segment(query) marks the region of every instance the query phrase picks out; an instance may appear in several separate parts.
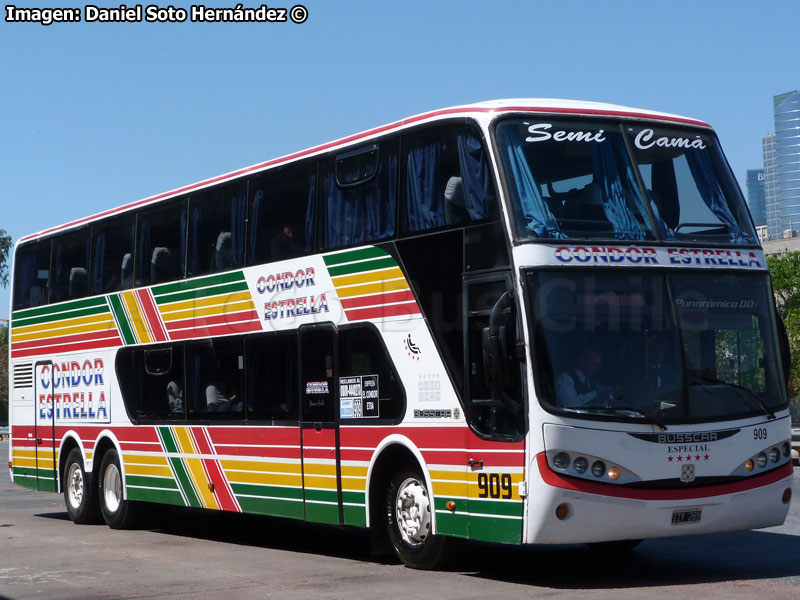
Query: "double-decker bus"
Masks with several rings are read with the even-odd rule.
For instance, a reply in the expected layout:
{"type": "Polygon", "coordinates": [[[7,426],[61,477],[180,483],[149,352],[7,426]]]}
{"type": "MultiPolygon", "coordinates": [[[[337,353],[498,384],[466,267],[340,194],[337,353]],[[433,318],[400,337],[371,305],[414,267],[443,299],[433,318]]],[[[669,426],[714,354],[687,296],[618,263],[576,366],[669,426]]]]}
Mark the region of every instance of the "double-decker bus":
{"type": "Polygon", "coordinates": [[[149,503],[272,515],[370,529],[412,567],[434,567],[450,556],[456,538],[513,544],[591,543],[624,548],[646,538],[759,528],[783,523],[791,497],[790,422],[785,381],[786,349],[777,321],[766,263],[739,189],[710,126],[696,119],[605,104],[530,99],[489,102],[433,111],[123,206],[21,239],[14,250],[10,361],[11,474],[20,486],[63,493],[70,518],[80,524],[101,517],[113,528],[129,527],[149,503]]]}

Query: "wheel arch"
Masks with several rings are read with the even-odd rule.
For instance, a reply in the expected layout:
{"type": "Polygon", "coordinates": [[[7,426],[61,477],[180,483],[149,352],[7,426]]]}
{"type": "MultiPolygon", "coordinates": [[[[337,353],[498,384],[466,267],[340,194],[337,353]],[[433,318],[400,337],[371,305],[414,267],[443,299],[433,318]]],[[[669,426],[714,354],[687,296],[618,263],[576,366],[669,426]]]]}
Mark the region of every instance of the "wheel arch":
{"type": "MultiPolygon", "coordinates": [[[[430,496],[432,507],[434,502],[434,493],[432,483],[425,459],[415,444],[408,437],[398,434],[393,434],[383,439],[373,452],[367,474],[367,480],[365,493],[367,504],[366,527],[371,527],[374,519],[379,513],[374,513],[383,509],[384,492],[392,475],[401,468],[407,466],[419,469],[423,477],[430,496]]],[[[436,515],[434,509],[431,515],[433,532],[436,533],[436,515]]]]}

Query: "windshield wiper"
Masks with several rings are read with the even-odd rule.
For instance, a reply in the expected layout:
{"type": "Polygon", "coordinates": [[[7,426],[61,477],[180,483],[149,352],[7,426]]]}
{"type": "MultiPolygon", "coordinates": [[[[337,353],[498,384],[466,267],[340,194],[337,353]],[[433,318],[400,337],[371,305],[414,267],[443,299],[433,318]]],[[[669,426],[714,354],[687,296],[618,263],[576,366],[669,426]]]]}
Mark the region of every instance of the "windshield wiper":
{"type": "Polygon", "coordinates": [[[747,392],[750,396],[755,398],[759,404],[759,405],[769,420],[777,419],[774,413],[763,399],[751,389],[738,384],[722,380],[706,375],[694,374],[689,383],[691,385],[693,381],[706,382],[715,385],[722,385],[730,387],[734,389],[747,392]]]}
{"type": "Polygon", "coordinates": [[[619,414],[630,417],[636,416],[645,418],[658,427],[663,431],[667,430],[666,425],[656,418],[650,413],[642,409],[629,406],[585,406],[580,408],[565,407],[564,410],[580,413],[589,414],[598,414],[606,413],[619,414]]]}

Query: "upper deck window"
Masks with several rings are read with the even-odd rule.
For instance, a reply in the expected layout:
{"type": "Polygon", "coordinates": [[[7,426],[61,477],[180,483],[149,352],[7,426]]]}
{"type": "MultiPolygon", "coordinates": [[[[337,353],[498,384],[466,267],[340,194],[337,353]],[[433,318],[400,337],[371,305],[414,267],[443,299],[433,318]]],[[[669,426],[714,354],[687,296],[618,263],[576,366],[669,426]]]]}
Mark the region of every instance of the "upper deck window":
{"type": "Polygon", "coordinates": [[[648,195],[656,217],[661,221],[661,237],[666,240],[727,242],[732,243],[754,243],[755,238],[743,200],[715,138],[708,134],[686,129],[631,126],[625,128],[648,195]]]}
{"type": "Polygon", "coordinates": [[[612,122],[564,121],[542,119],[507,119],[497,126],[496,135],[507,178],[519,238],[590,239],[688,241],[751,244],[755,239],[745,206],[714,136],[700,130],[621,125],[612,122]]]}
{"type": "Polygon", "coordinates": [[[651,240],[655,237],[622,135],[617,126],[609,123],[571,122],[547,120],[515,120],[502,121],[497,128],[497,137],[513,201],[518,237],[523,238],[577,238],[635,240],[651,240]]]}

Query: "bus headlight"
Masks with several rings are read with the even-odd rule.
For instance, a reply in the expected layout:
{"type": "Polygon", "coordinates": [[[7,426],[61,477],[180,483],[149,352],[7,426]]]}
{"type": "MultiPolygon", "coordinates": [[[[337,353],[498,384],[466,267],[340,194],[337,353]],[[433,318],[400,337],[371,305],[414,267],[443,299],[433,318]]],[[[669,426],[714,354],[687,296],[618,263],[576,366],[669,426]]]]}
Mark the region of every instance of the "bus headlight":
{"type": "Polygon", "coordinates": [[[757,475],[764,472],[768,465],[770,469],[786,463],[790,459],[791,451],[791,445],[790,441],[785,441],[764,449],[751,457],[739,465],[736,469],[731,472],[731,476],[742,476],[757,475]]]}
{"type": "Polygon", "coordinates": [[[551,450],[546,453],[548,464],[551,470],[560,474],[573,476],[597,482],[620,484],[636,482],[641,480],[636,474],[619,465],[612,463],[605,458],[593,456],[587,454],[564,450],[551,450]]]}
{"type": "Polygon", "coordinates": [[[557,468],[562,470],[566,469],[569,465],[571,461],[569,455],[565,452],[560,452],[553,457],[553,465],[557,468]]]}

